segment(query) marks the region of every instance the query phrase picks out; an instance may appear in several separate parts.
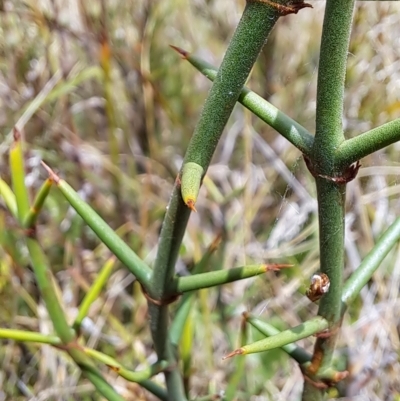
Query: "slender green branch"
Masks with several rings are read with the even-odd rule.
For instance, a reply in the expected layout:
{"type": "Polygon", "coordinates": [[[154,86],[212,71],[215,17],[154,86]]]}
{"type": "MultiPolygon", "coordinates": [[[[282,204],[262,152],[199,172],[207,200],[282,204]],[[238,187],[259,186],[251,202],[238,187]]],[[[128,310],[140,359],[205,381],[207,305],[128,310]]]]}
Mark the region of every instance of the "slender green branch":
{"type": "MultiPolygon", "coordinates": [[[[296,361],[301,365],[310,362],[312,357],[309,353],[299,346],[294,344],[290,343],[281,347],[281,348],[296,361]]],[[[267,337],[269,337],[282,334],[281,331],[277,329],[273,326],[261,320],[250,315],[246,315],[246,321],[252,325],[256,329],[267,337]]]]}
{"type": "Polygon", "coordinates": [[[136,254],[111,228],[86,202],[82,200],[79,196],[69,184],[59,178],[48,166],[42,163],[58,188],[67,200],[76,211],[102,241],[121,262],[135,275],[138,280],[145,288],[149,288],[152,271],[148,265],[140,258],[136,254]]]}
{"type": "Polygon", "coordinates": [[[400,140],[400,118],[382,125],[348,140],[344,141],[337,150],[335,160],[335,164],[338,166],[347,166],[374,152],[392,144],[400,140]]]}
{"type": "Polygon", "coordinates": [[[360,292],[363,287],[368,283],[372,276],[389,252],[400,239],[400,218],[397,218],[381,237],[373,248],[363,260],[361,264],[345,283],[343,288],[342,299],[343,306],[342,313],[343,313],[348,305],[353,302],[360,292]]]}
{"type": "MultiPolygon", "coordinates": [[[[56,346],[61,346],[63,341],[57,336],[49,335],[21,330],[9,329],[0,328],[0,339],[10,339],[15,341],[41,343],[56,346]]],[[[127,375],[133,374],[133,378],[140,379],[140,385],[155,395],[163,401],[167,401],[167,395],[164,389],[156,384],[146,379],[152,375],[157,373],[157,368],[161,366],[165,369],[165,363],[140,372],[127,371],[127,375]]],[[[115,360],[97,351],[86,348],[83,349],[87,354],[92,356],[102,362],[108,364],[112,367],[121,366],[115,360]]],[[[122,398],[117,398],[117,400],[122,400],[122,398]]],[[[115,398],[110,398],[108,399],[112,400],[115,398]]]]}
{"type": "Polygon", "coordinates": [[[115,372],[122,377],[129,381],[134,382],[141,382],[148,379],[157,374],[168,368],[168,363],[164,361],[161,361],[147,368],[140,371],[133,371],[125,367],[113,358],[103,353],[93,349],[89,348],[84,348],[84,352],[88,355],[106,365],[115,372]]]}
{"type": "Polygon", "coordinates": [[[58,298],[55,287],[54,287],[52,274],[46,258],[40,245],[36,239],[28,237],[26,241],[30,256],[37,283],[45,303],[50,318],[54,326],[55,331],[65,345],[74,340],[74,333],[68,324],[65,315],[58,298]]]}
{"type": "Polygon", "coordinates": [[[56,346],[63,344],[61,340],[58,336],[50,335],[46,335],[39,333],[31,332],[22,330],[8,329],[4,328],[0,328],[0,339],[10,339],[15,341],[24,342],[30,342],[41,343],[56,346]]]}
{"type": "Polygon", "coordinates": [[[280,333],[245,346],[241,347],[227,355],[225,359],[236,355],[244,355],[254,353],[262,352],[276,348],[282,347],[322,331],[329,327],[329,322],[325,319],[319,316],[292,328],[281,332],[280,333]]]}
{"type": "MultiPolygon", "coordinates": [[[[253,92],[245,86],[241,91],[238,101],[262,120],[273,128],[290,142],[304,154],[310,156],[314,138],[311,133],[300,124],[281,111],[257,94],[253,92]]],[[[218,69],[200,58],[174,46],[170,46],[176,50],[198,70],[209,79],[212,81],[216,78],[218,69]]]]}
{"type": "Polygon", "coordinates": [[[52,186],[53,181],[49,177],[43,184],[40,189],[33,203],[25,217],[22,225],[26,228],[32,228],[35,224],[39,214],[48,195],[52,186]]]}
{"type": "MultiPolygon", "coordinates": [[[[195,292],[186,292],[181,298],[177,307],[177,312],[176,312],[169,331],[169,335],[170,341],[174,346],[178,346],[184,329],[185,323],[192,307],[194,298],[195,292]]],[[[222,235],[220,233],[213,241],[199,262],[194,266],[192,273],[194,275],[204,272],[208,268],[211,257],[217,249],[222,239],[222,235]]]]}
{"type": "Polygon", "coordinates": [[[256,276],[271,270],[279,270],[280,268],[292,266],[290,265],[270,265],[263,264],[259,265],[249,265],[225,270],[221,270],[188,276],[181,277],[174,280],[172,287],[174,292],[182,293],[186,292],[225,284],[235,281],[256,276]]]}
{"type": "Polygon", "coordinates": [[[79,309],[78,314],[73,325],[74,329],[78,331],[83,320],[86,316],[92,303],[97,299],[101,291],[107,282],[113,270],[115,263],[115,257],[111,257],[104,265],[96,278],[96,279],[82,301],[79,309]]]}

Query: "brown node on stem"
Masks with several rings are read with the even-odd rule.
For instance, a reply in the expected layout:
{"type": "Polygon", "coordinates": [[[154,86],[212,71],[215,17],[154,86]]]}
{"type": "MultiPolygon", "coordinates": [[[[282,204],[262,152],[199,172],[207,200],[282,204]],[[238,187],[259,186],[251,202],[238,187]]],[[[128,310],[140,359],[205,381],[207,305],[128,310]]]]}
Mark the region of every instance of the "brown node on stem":
{"type": "Polygon", "coordinates": [[[359,161],[356,162],[347,167],[344,171],[341,176],[331,176],[320,174],[317,172],[310,158],[303,154],[303,157],[307,167],[311,174],[316,178],[318,177],[326,179],[335,183],[341,184],[345,184],[351,181],[356,177],[361,165],[359,161]]]}
{"type": "Polygon", "coordinates": [[[32,226],[34,227],[31,227],[24,229],[24,233],[26,237],[31,238],[35,238],[36,236],[36,226],[32,226]]]}
{"type": "Polygon", "coordinates": [[[176,51],[181,55],[183,59],[187,59],[187,58],[189,54],[190,53],[178,47],[173,45],[169,45],[170,47],[176,51]]]}
{"type": "Polygon", "coordinates": [[[179,298],[181,294],[176,294],[172,295],[167,298],[162,299],[158,300],[151,297],[142,285],[141,286],[142,292],[146,299],[151,303],[158,306],[163,306],[168,305],[174,302],[179,298]]]}
{"type": "Polygon", "coordinates": [[[41,162],[42,166],[45,168],[48,173],[51,180],[52,180],[58,185],[60,180],[59,176],[46,164],[42,161],[41,162]]]}
{"type": "Polygon", "coordinates": [[[320,332],[315,334],[316,339],[317,338],[326,339],[332,336],[333,335],[337,334],[340,329],[341,325],[341,321],[338,322],[329,328],[320,332]]]}
{"type": "Polygon", "coordinates": [[[241,355],[245,353],[244,352],[243,348],[238,348],[240,349],[237,349],[228,354],[221,359],[225,360],[232,357],[237,355],[241,355]]]}
{"type": "Polygon", "coordinates": [[[290,4],[285,5],[277,3],[271,0],[247,0],[250,1],[255,1],[267,4],[273,7],[278,11],[281,16],[284,16],[290,14],[297,14],[299,10],[303,9],[304,8],[313,8],[311,4],[306,3],[302,0],[296,2],[292,2],[292,4],[288,5],[290,4]]]}

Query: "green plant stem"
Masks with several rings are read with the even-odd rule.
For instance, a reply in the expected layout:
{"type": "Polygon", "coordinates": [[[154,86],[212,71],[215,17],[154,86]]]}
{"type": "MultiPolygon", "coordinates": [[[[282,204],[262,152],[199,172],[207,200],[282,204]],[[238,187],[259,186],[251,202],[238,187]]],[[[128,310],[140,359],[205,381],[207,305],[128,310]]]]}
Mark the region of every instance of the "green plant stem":
{"type": "Polygon", "coordinates": [[[225,270],[221,270],[186,276],[175,279],[172,285],[173,291],[180,293],[216,286],[251,277],[262,274],[268,271],[268,265],[262,264],[260,265],[252,265],[234,268],[225,270]]]}
{"type": "Polygon", "coordinates": [[[348,140],[344,141],[337,150],[335,161],[336,165],[341,166],[347,166],[374,152],[392,144],[400,140],[400,118],[382,125],[348,140]]]}
{"type": "MultiPolygon", "coordinates": [[[[186,292],[181,298],[177,307],[177,312],[176,312],[169,331],[169,336],[171,343],[175,346],[179,345],[187,318],[191,310],[193,303],[194,295],[197,293],[193,292],[186,292]]],[[[200,260],[193,269],[192,273],[193,275],[201,273],[205,271],[208,267],[211,257],[217,249],[221,240],[221,235],[218,235],[211,244],[200,260]]]]}
{"type": "MultiPolygon", "coordinates": [[[[51,345],[56,347],[62,345],[61,339],[57,336],[25,331],[21,330],[8,329],[0,328],[0,339],[10,339],[15,341],[41,343],[51,345]]],[[[167,401],[167,395],[165,390],[161,387],[149,380],[142,380],[148,376],[149,370],[146,370],[141,372],[129,372],[132,374],[136,374],[136,378],[140,379],[140,385],[155,395],[163,401],[167,401]]],[[[95,357],[104,363],[111,363],[112,366],[120,365],[116,361],[109,357],[96,351],[85,348],[85,352],[95,357]],[[91,350],[94,353],[90,353],[91,350]]],[[[154,369],[152,373],[155,373],[154,369]]]]}
{"type": "Polygon", "coordinates": [[[314,318],[290,329],[281,332],[272,336],[242,347],[230,353],[227,357],[262,352],[276,348],[282,347],[314,334],[322,331],[329,327],[329,322],[325,319],[319,316],[314,318]]]}
{"type": "Polygon", "coordinates": [[[81,199],[71,186],[57,176],[46,166],[46,168],[56,184],[64,196],[71,205],[82,218],[102,241],[111,251],[136,277],[141,284],[146,288],[149,286],[152,274],[152,270],[146,264],[143,260],[139,258],[136,254],[111,228],[86,202],[81,199]]]}
{"type": "Polygon", "coordinates": [[[80,326],[83,320],[86,316],[92,303],[97,299],[101,291],[107,282],[113,270],[115,263],[115,257],[111,257],[104,265],[96,278],[96,279],[83,299],[79,308],[78,314],[73,325],[75,331],[79,331],[80,326]]]}
{"type": "Polygon", "coordinates": [[[0,328],[0,339],[10,339],[15,341],[26,342],[31,342],[47,344],[57,346],[62,344],[61,340],[58,336],[50,335],[46,335],[39,333],[31,332],[22,330],[8,329],[4,328],[0,328]]]}
{"type": "Polygon", "coordinates": [[[96,390],[108,400],[111,401],[127,401],[123,397],[116,393],[112,386],[106,381],[96,369],[92,369],[81,365],[81,368],[84,376],[91,381],[91,383],[95,386],[96,390]]]}
{"type": "Polygon", "coordinates": [[[344,284],[342,295],[342,304],[343,302],[342,315],[346,309],[355,299],[363,288],[371,278],[373,274],[393,247],[400,239],[400,218],[397,218],[381,237],[373,248],[363,260],[359,267],[355,270],[349,279],[344,284]]]}
{"type": "Polygon", "coordinates": [[[40,189],[33,203],[25,217],[23,221],[23,226],[26,228],[32,228],[35,224],[39,214],[47,197],[49,193],[53,183],[52,179],[48,178],[43,184],[40,189]]]}
{"type": "Polygon", "coordinates": [[[238,99],[244,84],[266,40],[279,17],[277,10],[269,5],[255,1],[249,1],[247,5],[228,48],[203,108],[201,115],[186,153],[184,163],[193,162],[199,164],[206,172],[227,121],[238,99]]]}
{"type": "Polygon", "coordinates": [[[51,271],[45,256],[41,247],[37,240],[33,238],[27,237],[26,241],[30,256],[37,283],[45,303],[50,318],[54,326],[55,331],[65,345],[75,340],[73,331],[68,324],[63,310],[59,302],[53,282],[51,271]]]}
{"type": "MultiPolygon", "coordinates": [[[[208,96],[199,120],[185,156],[184,163],[194,162],[200,165],[206,172],[222,132],[254,63],[271,30],[279,17],[278,10],[266,4],[251,1],[247,3],[245,10],[225,55],[219,71],[208,96]]],[[[168,290],[173,277],[175,264],[179,249],[189,216],[189,210],[184,204],[181,197],[179,186],[176,182],[164,221],[160,237],[159,247],[154,269],[152,285],[149,291],[152,298],[160,302],[168,297],[168,290]]],[[[173,367],[176,363],[176,359],[168,335],[168,307],[149,301],[150,326],[155,347],[159,359],[168,361],[173,367]]],[[[167,388],[170,401],[182,401],[186,400],[181,376],[177,368],[165,373],[167,388]]]]}
{"type": "MultiPolygon", "coordinates": [[[[335,163],[335,152],[344,139],[342,125],[344,86],[348,48],[354,7],[354,0],[327,0],[322,34],[317,93],[316,132],[311,160],[311,170],[316,179],[318,203],[319,226],[320,268],[330,279],[329,291],[321,298],[318,314],[327,321],[331,331],[329,336],[317,339],[314,349],[313,359],[308,372],[319,378],[330,367],[340,325],[341,297],[341,290],[343,283],[344,251],[344,228],[346,184],[334,182],[331,178],[343,174],[345,170],[337,170],[335,163]]],[[[323,399],[326,390],[320,388],[315,388],[310,399],[323,399]]],[[[307,394],[309,389],[306,384],[307,394]]]]}
{"type": "Polygon", "coordinates": [[[69,326],[66,320],[65,316],[58,299],[52,280],[52,276],[45,256],[39,244],[36,239],[28,237],[26,240],[32,263],[36,279],[42,296],[45,302],[47,310],[52,321],[55,330],[67,351],[74,361],[80,368],[82,372],[94,385],[99,392],[110,401],[123,401],[123,398],[117,394],[113,388],[109,385],[96,368],[91,360],[84,353],[81,349],[74,344],[75,338],[74,332],[69,326]]]}
{"type": "MultiPolygon", "coordinates": [[[[294,344],[290,343],[281,347],[285,352],[301,365],[307,363],[311,361],[311,355],[306,351],[302,348],[294,344]]],[[[246,317],[246,321],[263,334],[268,337],[275,336],[273,335],[278,335],[282,332],[273,326],[259,319],[250,315],[246,317]]]]}
{"type": "MultiPolygon", "coordinates": [[[[314,138],[308,130],[257,94],[253,92],[245,86],[241,91],[238,101],[263,121],[273,128],[290,142],[306,156],[310,156],[314,138]]],[[[205,76],[212,81],[216,78],[218,69],[198,57],[179,49],[178,51],[197,69],[205,76]]]]}
{"type": "Polygon", "coordinates": [[[343,132],[342,124],[344,93],[344,86],[347,62],[347,58],[355,0],[327,0],[322,34],[317,87],[316,130],[313,153],[314,168],[318,173],[328,175],[334,173],[334,157],[338,147],[345,140],[343,132]]]}

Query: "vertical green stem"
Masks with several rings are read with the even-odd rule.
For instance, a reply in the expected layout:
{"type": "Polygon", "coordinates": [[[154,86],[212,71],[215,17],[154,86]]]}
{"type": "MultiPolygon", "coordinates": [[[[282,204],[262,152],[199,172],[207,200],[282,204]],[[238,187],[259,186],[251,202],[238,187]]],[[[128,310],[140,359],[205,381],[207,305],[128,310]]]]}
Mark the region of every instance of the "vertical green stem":
{"type": "MultiPolygon", "coordinates": [[[[254,63],[268,36],[279,17],[279,10],[267,4],[256,1],[248,1],[242,17],[228,48],[218,73],[206,101],[198,123],[186,153],[184,163],[193,162],[201,166],[205,172],[208,167],[224,128],[254,63]]],[[[171,367],[176,365],[176,357],[168,337],[168,306],[161,301],[168,299],[168,291],[173,277],[175,264],[189,216],[190,211],[182,200],[178,181],[174,188],[164,221],[161,233],[159,247],[155,265],[152,285],[149,292],[154,301],[149,301],[149,309],[151,324],[151,330],[158,358],[170,362],[171,367]]],[[[169,399],[175,401],[186,401],[181,375],[177,368],[165,373],[169,399]]]]}
{"type": "Polygon", "coordinates": [[[319,67],[317,91],[316,124],[316,131],[313,156],[316,166],[320,174],[331,174],[334,170],[334,155],[338,147],[345,140],[342,126],[343,110],[344,88],[349,41],[355,0],[327,0],[322,34],[319,67]]]}
{"type": "MultiPolygon", "coordinates": [[[[326,337],[317,339],[309,372],[314,378],[321,377],[324,371],[330,368],[340,322],[341,298],[341,290],[343,282],[344,248],[344,228],[346,183],[340,183],[336,178],[344,174],[344,170],[340,170],[335,164],[335,152],[344,139],[342,124],[344,90],[347,56],[355,0],[327,0],[323,28],[318,79],[317,96],[316,133],[311,159],[312,172],[316,178],[316,182],[319,206],[320,252],[321,271],[329,276],[330,282],[329,292],[321,300],[318,314],[326,319],[330,325],[330,332],[326,337]]],[[[303,394],[303,400],[323,400],[325,392],[320,386],[314,386],[307,382],[303,394]]]]}

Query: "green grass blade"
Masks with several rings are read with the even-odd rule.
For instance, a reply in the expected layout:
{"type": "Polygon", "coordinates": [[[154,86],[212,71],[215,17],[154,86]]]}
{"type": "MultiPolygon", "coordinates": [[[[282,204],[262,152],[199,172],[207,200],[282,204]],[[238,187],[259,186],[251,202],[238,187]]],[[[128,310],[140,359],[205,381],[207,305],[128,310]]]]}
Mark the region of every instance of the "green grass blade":
{"type": "Polygon", "coordinates": [[[4,180],[0,179],[0,195],[3,199],[5,204],[13,216],[18,219],[18,209],[17,205],[16,198],[10,187],[8,185],[4,180]]]}
{"type": "Polygon", "coordinates": [[[27,189],[25,183],[25,171],[23,155],[22,144],[22,139],[20,133],[14,128],[14,141],[10,150],[10,166],[12,183],[13,191],[15,195],[17,205],[18,213],[18,218],[21,224],[23,222],[26,215],[28,214],[30,206],[29,205],[29,198],[27,189]]]}

